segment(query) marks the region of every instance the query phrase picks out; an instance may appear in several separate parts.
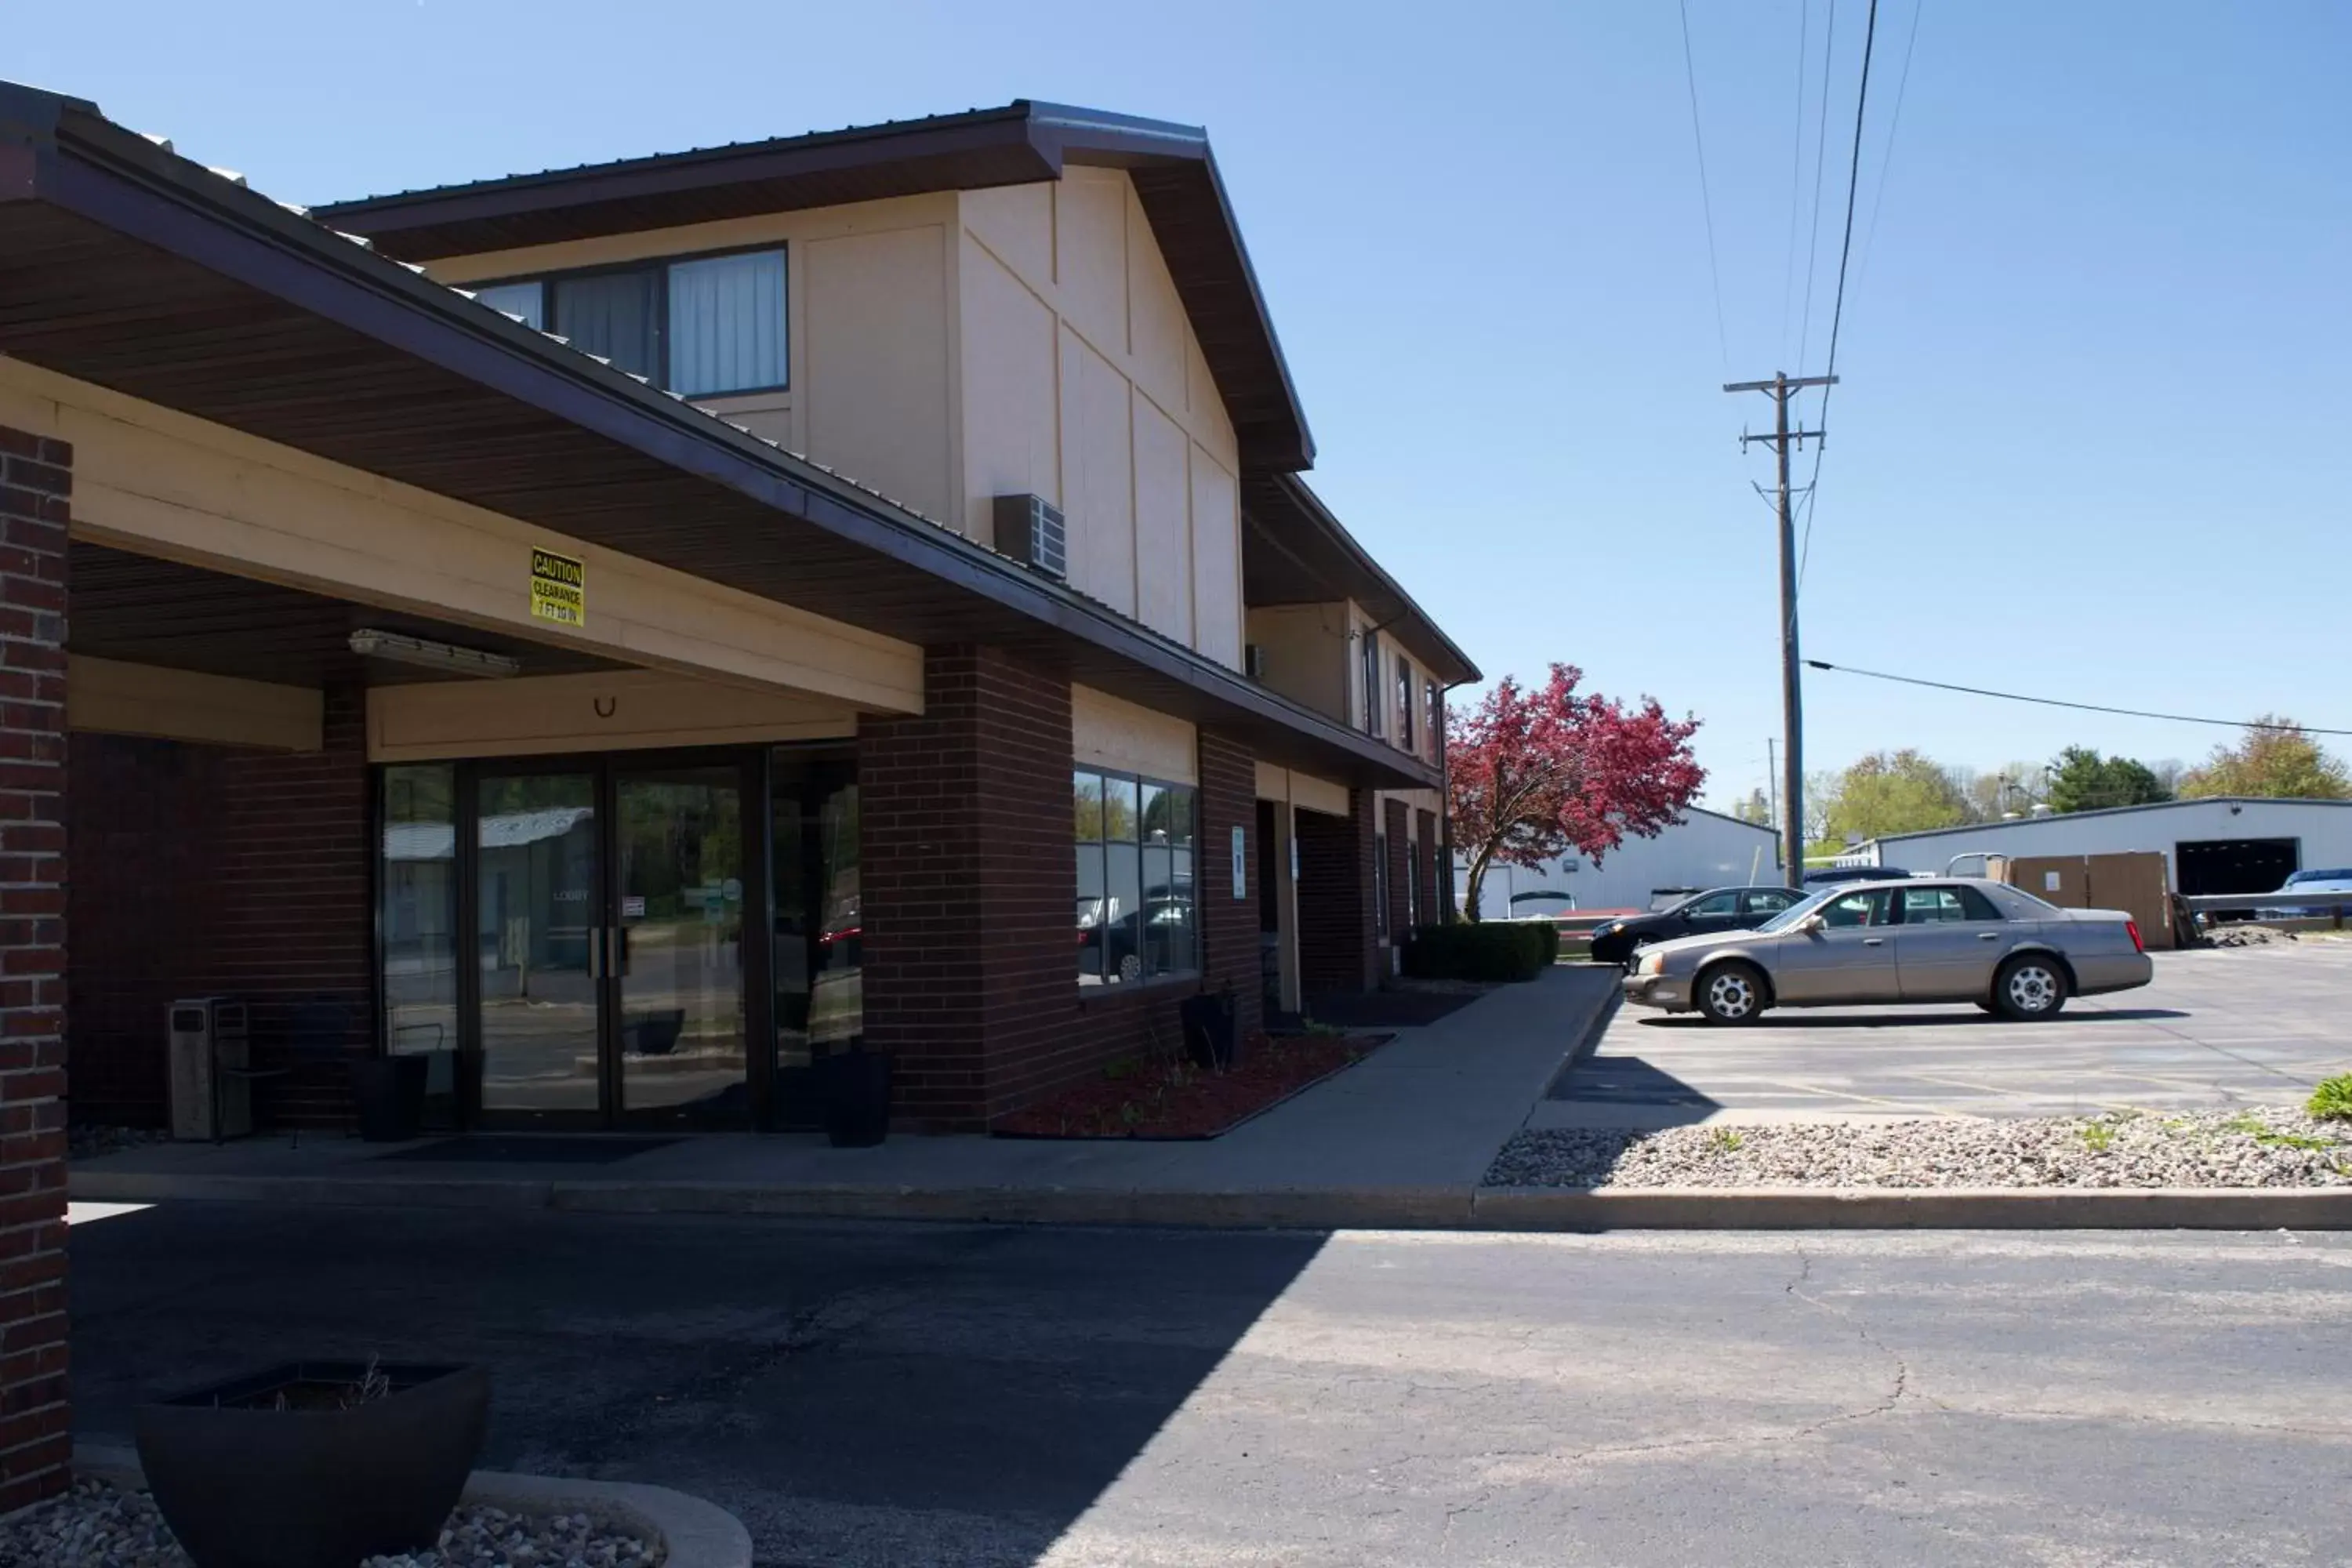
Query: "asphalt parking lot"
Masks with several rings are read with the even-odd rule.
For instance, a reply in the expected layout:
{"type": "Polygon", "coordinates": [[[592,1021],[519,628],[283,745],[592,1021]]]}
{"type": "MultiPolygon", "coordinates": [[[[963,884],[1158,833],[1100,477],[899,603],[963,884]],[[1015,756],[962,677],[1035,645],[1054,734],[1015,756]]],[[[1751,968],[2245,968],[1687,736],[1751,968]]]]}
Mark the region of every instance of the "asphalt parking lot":
{"type": "Polygon", "coordinates": [[[2175,1110],[2298,1103],[2319,1079],[2352,1070],[2352,942],[2308,941],[2289,946],[2157,953],[2155,982],[2138,990],[2070,1002],[2057,1020],[2027,1026],[1995,1020],[1970,1007],[1887,1007],[1775,1011],[1747,1028],[1713,1027],[1691,1016],[1621,1007],[1592,1051],[1561,1077],[1528,1126],[1654,1126],[1699,1121],[1932,1114],[2004,1116],[2086,1114],[2120,1108],[2175,1110]]]}

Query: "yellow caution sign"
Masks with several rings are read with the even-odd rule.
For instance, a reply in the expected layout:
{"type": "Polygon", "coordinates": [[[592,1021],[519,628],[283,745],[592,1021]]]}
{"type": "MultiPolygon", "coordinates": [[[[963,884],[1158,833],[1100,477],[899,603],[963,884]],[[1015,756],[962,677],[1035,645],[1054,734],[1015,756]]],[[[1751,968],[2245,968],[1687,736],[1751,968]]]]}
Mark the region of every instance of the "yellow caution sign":
{"type": "Polygon", "coordinates": [[[530,616],[577,629],[584,627],[584,571],[581,561],[535,548],[531,551],[530,575],[530,616]]]}

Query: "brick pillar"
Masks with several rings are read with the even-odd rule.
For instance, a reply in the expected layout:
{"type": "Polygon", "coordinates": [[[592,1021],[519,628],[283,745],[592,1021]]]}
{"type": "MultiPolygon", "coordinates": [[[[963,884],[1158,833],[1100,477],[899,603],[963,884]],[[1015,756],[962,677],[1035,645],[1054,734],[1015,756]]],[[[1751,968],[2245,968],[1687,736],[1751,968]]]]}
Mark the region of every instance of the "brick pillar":
{"type": "Polygon", "coordinates": [[[64,1490],[69,1483],[70,1429],[67,1390],[65,1045],[66,570],[72,452],[68,445],[0,427],[0,1514],[64,1490]]]}
{"type": "Polygon", "coordinates": [[[1346,818],[1300,808],[1296,814],[1296,836],[1301,856],[1298,892],[1301,986],[1304,995],[1361,993],[1376,984],[1377,939],[1372,899],[1374,839],[1372,791],[1350,791],[1350,813],[1346,818]]]}
{"type": "Polygon", "coordinates": [[[1213,992],[1232,989],[1238,1036],[1244,1038],[1262,1026],[1264,1001],[1259,953],[1259,888],[1255,755],[1244,743],[1207,730],[1198,734],[1199,826],[1195,855],[1195,893],[1202,929],[1204,984],[1213,992]],[[1230,868],[1232,834],[1236,826],[1244,831],[1244,897],[1234,899],[1230,868]]]}
{"type": "Polygon", "coordinates": [[[1410,936],[1409,882],[1413,874],[1412,846],[1409,838],[1411,808],[1401,799],[1391,798],[1382,803],[1383,830],[1386,837],[1388,859],[1386,879],[1389,910],[1388,924],[1391,944],[1401,949],[1410,936]]]}
{"type": "Polygon", "coordinates": [[[865,1041],[896,1058],[896,1114],[924,1130],[978,1130],[1060,1045],[1076,1048],[1076,977],[1071,934],[1076,895],[1070,779],[1072,747],[1069,683],[992,647],[953,647],[926,650],[924,715],[862,720],[858,734],[865,1041]]]}
{"type": "Polygon", "coordinates": [[[1418,811],[1416,819],[1417,837],[1416,874],[1421,879],[1421,918],[1423,924],[1441,924],[1448,919],[1443,901],[1443,887],[1439,873],[1441,852],[1438,820],[1435,812],[1424,809],[1418,811]]]}

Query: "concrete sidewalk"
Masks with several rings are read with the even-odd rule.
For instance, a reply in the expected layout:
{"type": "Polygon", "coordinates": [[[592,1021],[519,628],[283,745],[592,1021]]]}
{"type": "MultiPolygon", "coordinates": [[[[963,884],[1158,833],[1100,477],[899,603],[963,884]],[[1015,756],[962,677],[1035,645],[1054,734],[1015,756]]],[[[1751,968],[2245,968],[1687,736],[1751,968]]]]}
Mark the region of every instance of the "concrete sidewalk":
{"type": "Polygon", "coordinates": [[[1478,1183],[1500,1144],[1517,1130],[1616,995],[1616,971],[1561,966],[1533,984],[1503,987],[1432,1025],[1407,1029],[1366,1060],[1219,1140],[1197,1143],[898,1137],[871,1150],[835,1150],[815,1135],[691,1136],[608,1166],[433,1163],[380,1159],[389,1150],[347,1138],[261,1138],[226,1145],[156,1144],[72,1164],[69,1193],[76,1201],[129,1203],[192,1199],[475,1207],[549,1207],[580,1211],[744,1213],[824,1216],[1202,1225],[1467,1225],[1478,1183]]]}

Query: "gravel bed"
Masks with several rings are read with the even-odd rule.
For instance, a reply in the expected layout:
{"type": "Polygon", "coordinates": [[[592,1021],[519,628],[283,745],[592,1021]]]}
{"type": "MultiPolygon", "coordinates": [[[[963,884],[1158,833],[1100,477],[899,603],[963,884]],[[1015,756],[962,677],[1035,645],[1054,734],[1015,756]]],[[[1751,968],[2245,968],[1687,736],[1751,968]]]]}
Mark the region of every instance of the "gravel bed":
{"type": "MultiPolygon", "coordinates": [[[[0,1563],[11,1568],[188,1568],[188,1560],[146,1493],[124,1491],[100,1481],[83,1480],[68,1496],[0,1522],[0,1563]]],[[[456,1510],[444,1530],[438,1550],[412,1555],[375,1557],[354,1568],[656,1568],[663,1557],[659,1548],[631,1533],[600,1524],[587,1515],[521,1515],[474,1504],[456,1510]]]]}
{"type": "Polygon", "coordinates": [[[2352,1186],[2352,1123],[2314,1121],[2299,1110],[2273,1109],[2187,1114],[2123,1111],[2093,1117],[2003,1120],[1933,1118],[1891,1122],[1690,1126],[1657,1131],[1578,1129],[1521,1131],[1502,1147],[1483,1180],[1486,1186],[1625,1187],[1960,1187],[2213,1188],[2352,1186]]]}

